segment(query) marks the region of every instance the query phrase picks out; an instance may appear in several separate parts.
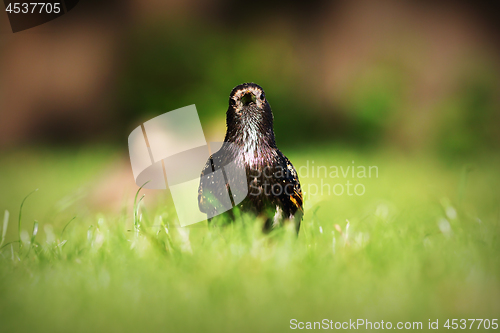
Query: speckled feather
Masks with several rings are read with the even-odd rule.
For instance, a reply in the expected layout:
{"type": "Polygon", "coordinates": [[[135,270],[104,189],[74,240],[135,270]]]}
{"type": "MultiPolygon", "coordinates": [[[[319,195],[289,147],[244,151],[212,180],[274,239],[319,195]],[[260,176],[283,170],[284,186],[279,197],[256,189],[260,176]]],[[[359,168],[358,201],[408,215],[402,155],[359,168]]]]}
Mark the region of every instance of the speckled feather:
{"type": "MultiPolygon", "coordinates": [[[[276,146],[273,125],[273,113],[262,88],[254,83],[245,83],[234,88],[230,94],[229,105],[226,117],[227,130],[224,142],[220,150],[210,156],[201,174],[198,198],[200,211],[209,214],[216,210],[219,201],[229,188],[227,182],[232,183],[246,181],[242,186],[248,186],[248,195],[242,202],[237,205],[241,211],[253,213],[260,216],[264,216],[265,223],[264,230],[269,230],[282,224],[287,221],[293,221],[298,232],[303,214],[303,205],[302,192],[296,170],[288,159],[276,146]],[[218,179],[211,174],[225,166],[232,162],[245,169],[247,179],[218,179]],[[278,190],[272,192],[273,185],[275,189],[282,188],[281,194],[278,190]]],[[[234,219],[233,211],[226,212],[222,217],[230,220],[234,219]]]]}

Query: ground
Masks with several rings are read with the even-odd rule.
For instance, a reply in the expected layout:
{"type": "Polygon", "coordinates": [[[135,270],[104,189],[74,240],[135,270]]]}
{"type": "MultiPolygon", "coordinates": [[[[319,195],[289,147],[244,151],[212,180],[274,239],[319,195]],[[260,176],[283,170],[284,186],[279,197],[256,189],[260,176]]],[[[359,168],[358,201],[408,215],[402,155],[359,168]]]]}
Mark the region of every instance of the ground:
{"type": "Polygon", "coordinates": [[[265,332],[289,331],[292,319],[306,323],[326,319],[338,322],[361,319],[373,322],[422,322],[424,330],[437,319],[441,330],[448,319],[500,319],[500,178],[498,157],[486,156],[465,161],[445,160],[431,154],[411,154],[385,150],[362,151],[338,146],[325,146],[316,148],[282,149],[298,169],[306,200],[304,220],[298,238],[290,227],[262,235],[257,221],[247,216],[229,228],[211,229],[203,222],[187,228],[177,227],[175,211],[168,192],[159,192],[155,198],[145,197],[138,206],[135,229],[132,199],[136,193],[117,189],[119,197],[126,197],[119,212],[95,204],[96,183],[105,185],[110,166],[125,155],[111,148],[86,147],[76,151],[35,149],[6,153],[0,157],[0,209],[10,212],[6,237],[0,256],[0,325],[3,331],[69,331],[265,332]],[[21,222],[23,245],[20,250],[18,243],[6,244],[18,238],[18,213],[23,197],[36,188],[40,189],[25,200],[21,222]],[[366,166],[367,179],[341,172],[353,166],[366,166]],[[337,195],[325,185],[343,184],[344,194],[337,195]],[[312,175],[313,166],[327,166],[328,174],[323,173],[312,175]],[[309,175],[302,167],[309,162],[309,175]],[[338,166],[339,178],[331,173],[338,166]],[[368,179],[368,167],[373,165],[372,174],[368,179]],[[34,220],[39,224],[33,237],[34,220]],[[346,182],[353,184],[348,195],[346,182]]]}

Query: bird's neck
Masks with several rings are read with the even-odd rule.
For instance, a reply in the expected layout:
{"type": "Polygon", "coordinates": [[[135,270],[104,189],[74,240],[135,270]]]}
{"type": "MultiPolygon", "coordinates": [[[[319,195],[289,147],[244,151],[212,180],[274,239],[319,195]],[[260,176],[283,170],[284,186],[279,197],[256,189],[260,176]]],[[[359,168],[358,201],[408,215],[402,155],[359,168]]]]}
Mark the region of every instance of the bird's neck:
{"type": "Polygon", "coordinates": [[[264,149],[267,147],[272,148],[276,148],[275,137],[272,121],[268,122],[256,121],[252,119],[249,120],[237,121],[229,123],[224,141],[232,143],[236,145],[240,148],[243,146],[245,151],[252,150],[264,149]]]}
{"type": "Polygon", "coordinates": [[[270,154],[273,154],[276,149],[275,137],[273,127],[272,115],[265,117],[251,115],[237,119],[228,119],[227,124],[228,128],[226,133],[225,142],[231,143],[237,158],[249,165],[253,165],[258,164],[268,159],[270,154]]]}

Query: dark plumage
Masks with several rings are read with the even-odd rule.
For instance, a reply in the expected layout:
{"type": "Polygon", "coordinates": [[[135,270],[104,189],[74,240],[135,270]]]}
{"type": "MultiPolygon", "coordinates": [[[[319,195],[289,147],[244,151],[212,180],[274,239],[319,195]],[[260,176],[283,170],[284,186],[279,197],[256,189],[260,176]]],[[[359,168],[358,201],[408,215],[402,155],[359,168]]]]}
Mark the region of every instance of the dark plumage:
{"type": "Polygon", "coordinates": [[[296,170],[288,159],[276,146],[273,125],[273,115],[262,88],[254,83],[247,83],[237,86],[231,91],[226,119],[227,125],[227,131],[222,148],[209,158],[201,174],[198,197],[200,211],[206,213],[210,222],[212,217],[225,220],[234,220],[234,215],[232,209],[221,215],[217,215],[217,210],[223,200],[224,193],[230,192],[232,203],[236,202],[239,209],[244,212],[250,212],[264,217],[265,222],[263,229],[267,231],[288,221],[293,221],[298,233],[303,213],[303,202],[300,184],[296,170]],[[244,170],[246,177],[234,177],[232,173],[225,172],[223,177],[214,177],[212,172],[226,168],[231,163],[244,170]],[[248,189],[248,193],[243,201],[239,202],[243,197],[237,193],[238,189],[248,189]]]}

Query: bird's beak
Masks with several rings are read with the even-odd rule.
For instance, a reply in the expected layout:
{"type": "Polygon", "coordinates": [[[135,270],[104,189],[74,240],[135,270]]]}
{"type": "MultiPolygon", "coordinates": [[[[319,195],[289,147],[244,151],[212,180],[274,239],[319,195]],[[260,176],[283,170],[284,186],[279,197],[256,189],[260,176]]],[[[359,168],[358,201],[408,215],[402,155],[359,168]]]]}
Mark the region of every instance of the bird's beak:
{"type": "Polygon", "coordinates": [[[249,92],[247,92],[241,97],[241,101],[244,106],[248,105],[253,102],[254,104],[256,101],[256,97],[253,93],[249,92]]]}

